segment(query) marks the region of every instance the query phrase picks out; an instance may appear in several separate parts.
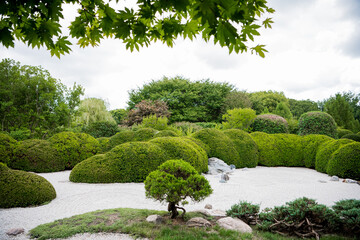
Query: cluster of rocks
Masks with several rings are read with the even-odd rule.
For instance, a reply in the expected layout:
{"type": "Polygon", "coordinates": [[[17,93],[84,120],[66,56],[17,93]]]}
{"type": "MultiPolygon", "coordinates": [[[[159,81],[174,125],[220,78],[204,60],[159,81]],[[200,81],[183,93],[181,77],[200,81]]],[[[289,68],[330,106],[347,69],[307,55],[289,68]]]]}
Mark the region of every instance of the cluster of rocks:
{"type": "MultiPolygon", "coordinates": [[[[355,183],[360,185],[360,181],[358,181],[351,179],[345,179],[341,180],[338,176],[332,176],[329,181],[339,182],[340,181],[344,183],[355,183]]],[[[327,181],[323,180],[319,180],[319,182],[323,183],[327,183],[327,181]]]]}

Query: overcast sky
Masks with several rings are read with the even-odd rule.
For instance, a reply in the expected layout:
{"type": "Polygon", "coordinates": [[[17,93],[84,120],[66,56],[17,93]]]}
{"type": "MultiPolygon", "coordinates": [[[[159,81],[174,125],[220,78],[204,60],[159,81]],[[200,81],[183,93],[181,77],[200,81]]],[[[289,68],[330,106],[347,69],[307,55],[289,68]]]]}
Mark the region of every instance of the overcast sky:
{"type": "MultiPolygon", "coordinates": [[[[6,49],[0,45],[0,58],[11,58],[25,65],[41,66],[49,71],[52,76],[71,87],[75,82],[85,87],[85,97],[95,97],[104,99],[110,104],[109,109],[123,108],[127,106],[128,90],[135,89],[152,80],[160,80],[163,76],[172,77],[179,75],[192,80],[208,79],[218,82],[228,82],[235,85],[237,89],[251,92],[265,90],[283,91],[288,98],[322,100],[338,92],[349,91],[360,93],[360,0],[269,0],[267,5],[277,10],[272,16],[274,21],[273,28],[262,31],[260,37],[255,38],[256,44],[265,44],[268,51],[264,59],[250,53],[229,55],[228,49],[215,46],[213,42],[205,43],[201,40],[189,41],[177,40],[174,47],[170,48],[160,43],[153,44],[147,48],[143,48],[138,52],[131,52],[125,49],[125,45],[118,40],[104,40],[99,47],[80,49],[77,45],[73,46],[70,55],[63,56],[60,60],[43,49],[33,49],[17,41],[14,48],[6,49]]],[[[72,17],[72,9],[66,8],[66,16],[72,17]]]]}

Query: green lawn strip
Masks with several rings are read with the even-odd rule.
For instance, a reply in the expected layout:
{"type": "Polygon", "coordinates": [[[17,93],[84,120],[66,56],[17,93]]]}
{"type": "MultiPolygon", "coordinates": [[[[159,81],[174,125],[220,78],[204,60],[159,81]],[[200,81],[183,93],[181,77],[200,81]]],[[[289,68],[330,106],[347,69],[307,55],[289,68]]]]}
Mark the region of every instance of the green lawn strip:
{"type": "MultiPolygon", "coordinates": [[[[120,233],[130,234],[135,237],[145,237],[151,239],[170,240],[199,240],[203,239],[210,240],[233,240],[237,239],[250,240],[289,240],[294,239],[298,240],[299,238],[284,237],[276,234],[254,230],[253,234],[243,234],[235,231],[225,230],[217,226],[205,228],[193,228],[187,227],[182,221],[175,221],[168,219],[162,224],[155,224],[146,222],[147,216],[155,214],[164,216],[169,214],[163,211],[140,209],[118,208],[120,209],[100,210],[71,217],[40,225],[29,231],[31,237],[40,240],[55,238],[66,238],[81,233],[95,233],[99,232],[120,233]]],[[[207,217],[199,213],[188,212],[185,217],[185,221],[195,217],[203,217],[210,221],[215,219],[212,217],[207,217]]],[[[350,238],[342,238],[339,236],[328,236],[320,239],[333,240],[337,240],[341,239],[345,240],[350,238]]]]}

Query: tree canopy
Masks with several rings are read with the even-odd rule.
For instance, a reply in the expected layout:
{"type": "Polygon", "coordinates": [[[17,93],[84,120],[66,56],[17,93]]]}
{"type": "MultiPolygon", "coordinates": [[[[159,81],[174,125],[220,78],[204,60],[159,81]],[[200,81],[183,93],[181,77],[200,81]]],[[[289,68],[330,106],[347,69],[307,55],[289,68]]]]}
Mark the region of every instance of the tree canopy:
{"type": "Polygon", "coordinates": [[[85,47],[89,45],[95,46],[99,44],[103,38],[113,38],[121,40],[126,44],[126,48],[132,51],[140,47],[147,46],[152,42],[160,41],[171,47],[179,36],[193,40],[199,35],[206,41],[213,40],[215,44],[228,47],[230,53],[235,51],[236,53],[250,51],[264,57],[264,45],[258,44],[252,47],[248,40],[254,41],[254,36],[260,35],[259,28],[271,28],[272,19],[264,15],[274,13],[275,10],[267,6],[267,0],[249,0],[245,1],[227,0],[208,0],[204,1],[188,0],[139,0],[133,8],[120,5],[118,0],[33,0],[29,1],[0,1],[0,43],[6,47],[14,47],[16,38],[32,47],[46,47],[52,55],[60,56],[71,51],[71,43],[69,37],[77,39],[79,47],[85,47]],[[70,26],[61,26],[61,21],[64,17],[62,7],[66,4],[74,4],[78,11],[75,20],[71,21],[70,26]],[[70,27],[69,35],[62,33],[62,27],[70,27]]]}

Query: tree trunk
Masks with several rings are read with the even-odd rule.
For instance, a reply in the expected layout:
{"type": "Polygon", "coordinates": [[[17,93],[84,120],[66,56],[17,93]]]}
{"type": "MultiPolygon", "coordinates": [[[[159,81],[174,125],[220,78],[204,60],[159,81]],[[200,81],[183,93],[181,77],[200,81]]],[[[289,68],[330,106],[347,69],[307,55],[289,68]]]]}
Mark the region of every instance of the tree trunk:
{"type": "Polygon", "coordinates": [[[172,202],[169,202],[168,207],[168,211],[170,212],[171,210],[171,218],[174,219],[179,215],[178,211],[177,210],[176,204],[172,202]]]}

